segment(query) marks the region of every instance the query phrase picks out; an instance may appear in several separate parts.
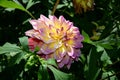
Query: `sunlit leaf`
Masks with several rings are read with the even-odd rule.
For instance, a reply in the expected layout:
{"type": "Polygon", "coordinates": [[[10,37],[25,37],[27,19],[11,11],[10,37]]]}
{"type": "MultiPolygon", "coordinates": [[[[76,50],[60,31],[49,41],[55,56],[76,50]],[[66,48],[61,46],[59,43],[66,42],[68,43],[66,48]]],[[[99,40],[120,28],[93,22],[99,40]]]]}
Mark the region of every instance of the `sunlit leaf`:
{"type": "Polygon", "coordinates": [[[26,64],[25,65],[25,71],[27,71],[31,69],[34,65],[37,65],[38,59],[35,55],[30,55],[28,59],[26,64]]]}
{"type": "Polygon", "coordinates": [[[14,3],[16,2],[5,0],[0,0],[0,6],[8,8],[15,8],[25,11],[27,10],[22,6],[18,4],[14,3]]]}
{"type": "Polygon", "coordinates": [[[82,35],[84,36],[84,42],[91,44],[93,44],[93,42],[91,41],[89,36],[86,32],[82,31],[82,35]]]}

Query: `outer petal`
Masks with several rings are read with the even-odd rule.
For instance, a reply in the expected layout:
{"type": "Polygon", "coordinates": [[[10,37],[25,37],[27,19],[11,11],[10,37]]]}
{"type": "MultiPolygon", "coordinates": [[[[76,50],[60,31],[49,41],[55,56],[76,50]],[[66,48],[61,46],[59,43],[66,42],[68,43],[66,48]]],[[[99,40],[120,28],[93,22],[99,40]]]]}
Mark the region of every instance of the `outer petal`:
{"type": "Polygon", "coordinates": [[[66,21],[64,17],[62,16],[60,16],[59,19],[60,22],[62,23],[66,21]]]}
{"type": "Polygon", "coordinates": [[[81,52],[80,49],[75,49],[74,47],[74,55],[71,57],[74,58],[79,57],[81,52]]]}
{"type": "Polygon", "coordinates": [[[65,55],[61,62],[58,63],[58,65],[60,68],[69,63],[70,58],[67,54],[66,57],[65,55]]]}
{"type": "Polygon", "coordinates": [[[67,65],[67,68],[70,69],[70,67],[73,61],[74,60],[70,59],[67,65]]]}
{"type": "Polygon", "coordinates": [[[32,20],[28,21],[30,22],[35,30],[39,30],[40,26],[39,22],[37,21],[39,20],[32,20]]]}
{"type": "Polygon", "coordinates": [[[37,31],[33,29],[31,30],[29,30],[25,32],[26,35],[33,38],[37,38],[37,39],[41,40],[40,35],[41,34],[37,31]]]}
{"type": "Polygon", "coordinates": [[[62,68],[65,64],[61,62],[59,63],[58,64],[59,68],[62,68]]]}
{"type": "Polygon", "coordinates": [[[66,55],[67,56],[64,56],[63,60],[61,62],[65,64],[68,64],[70,59],[70,56],[66,55]]]}
{"type": "Polygon", "coordinates": [[[52,20],[54,23],[54,28],[56,29],[60,29],[62,27],[58,19],[54,16],[53,16],[52,20]]]}
{"type": "Polygon", "coordinates": [[[42,46],[43,42],[35,38],[29,38],[28,41],[28,45],[30,50],[34,51],[35,47],[39,46],[38,47],[40,48],[42,46]]]}
{"type": "Polygon", "coordinates": [[[37,20],[48,21],[49,21],[49,19],[43,15],[40,15],[40,18],[37,20]]]}
{"type": "Polygon", "coordinates": [[[47,26],[51,25],[55,25],[54,24],[51,20],[52,19],[49,19],[43,15],[40,15],[40,18],[38,20],[44,21],[47,26]]]}

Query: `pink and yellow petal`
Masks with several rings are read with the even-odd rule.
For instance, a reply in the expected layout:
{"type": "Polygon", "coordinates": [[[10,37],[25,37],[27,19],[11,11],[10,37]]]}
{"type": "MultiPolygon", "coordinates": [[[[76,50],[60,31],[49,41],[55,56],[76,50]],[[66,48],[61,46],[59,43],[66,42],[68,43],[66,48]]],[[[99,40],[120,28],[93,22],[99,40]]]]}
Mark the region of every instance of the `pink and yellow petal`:
{"type": "Polygon", "coordinates": [[[73,56],[74,54],[74,48],[71,46],[67,46],[67,53],[69,56],[73,56]]]}
{"type": "Polygon", "coordinates": [[[55,51],[54,54],[54,58],[58,61],[56,62],[60,62],[66,54],[66,52],[67,54],[66,49],[64,45],[62,46],[55,51]]]}
{"type": "Polygon", "coordinates": [[[29,30],[25,32],[26,35],[33,38],[37,38],[37,39],[41,40],[40,35],[41,34],[37,31],[33,29],[31,30],[29,30]]]}
{"type": "Polygon", "coordinates": [[[62,46],[61,42],[56,42],[58,41],[47,44],[43,44],[41,48],[41,50],[43,53],[44,54],[49,54],[53,52],[58,48],[62,46]]]}
{"type": "Polygon", "coordinates": [[[75,48],[79,48],[83,47],[82,43],[77,39],[72,39],[74,40],[71,39],[69,40],[68,41],[67,39],[66,44],[71,46],[75,48]]]}

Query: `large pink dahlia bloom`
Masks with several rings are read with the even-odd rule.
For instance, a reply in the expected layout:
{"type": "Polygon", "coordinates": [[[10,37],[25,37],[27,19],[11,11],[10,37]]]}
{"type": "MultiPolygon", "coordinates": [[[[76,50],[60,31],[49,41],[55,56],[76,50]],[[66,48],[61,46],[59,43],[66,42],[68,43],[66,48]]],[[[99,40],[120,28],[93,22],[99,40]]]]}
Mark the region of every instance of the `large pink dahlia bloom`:
{"type": "Polygon", "coordinates": [[[38,50],[37,54],[46,59],[52,58],[56,59],[57,62],[59,67],[61,68],[65,66],[67,66],[67,68],[70,68],[72,62],[75,60],[77,61],[79,57],[81,52],[80,50],[83,46],[81,42],[83,40],[83,36],[80,33],[78,28],[74,26],[73,27],[73,23],[67,20],[62,16],[58,17],[60,18],[58,19],[54,16],[49,16],[49,18],[44,17],[46,16],[40,15],[40,18],[37,20],[30,20],[31,25],[32,23],[33,29],[26,31],[25,34],[30,37],[28,41],[29,41],[29,46],[30,50],[35,51],[33,50],[37,47],[39,48],[39,52],[38,50]]]}

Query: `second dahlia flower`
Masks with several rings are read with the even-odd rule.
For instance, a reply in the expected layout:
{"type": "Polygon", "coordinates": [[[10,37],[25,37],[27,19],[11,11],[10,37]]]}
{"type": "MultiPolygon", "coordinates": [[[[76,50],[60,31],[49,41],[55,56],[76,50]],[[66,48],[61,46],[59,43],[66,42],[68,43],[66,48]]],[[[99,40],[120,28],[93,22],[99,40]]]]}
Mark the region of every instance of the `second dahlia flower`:
{"type": "Polygon", "coordinates": [[[93,8],[94,0],[73,0],[73,5],[75,9],[76,13],[80,13],[85,12],[89,10],[92,10],[93,8]]]}
{"type": "Polygon", "coordinates": [[[79,57],[81,52],[80,50],[83,46],[81,42],[83,40],[83,36],[80,33],[78,28],[74,26],[73,27],[73,23],[67,20],[62,16],[59,17],[59,19],[54,16],[49,16],[49,18],[44,17],[46,16],[40,15],[40,18],[37,20],[30,20],[31,25],[32,23],[33,29],[26,31],[25,34],[30,37],[29,40],[29,46],[30,50],[34,51],[34,50],[37,46],[39,49],[39,51],[37,53],[39,56],[46,59],[53,58],[57,61],[59,68],[61,68],[65,66],[68,68],[70,68],[72,62],[75,60],[77,61],[79,57]]]}

